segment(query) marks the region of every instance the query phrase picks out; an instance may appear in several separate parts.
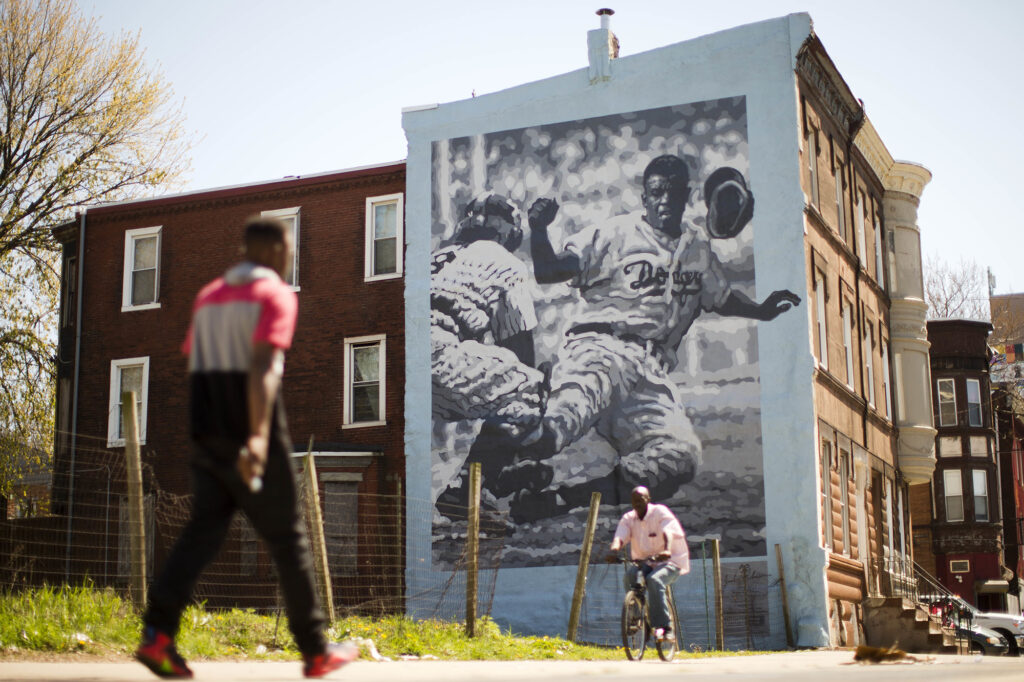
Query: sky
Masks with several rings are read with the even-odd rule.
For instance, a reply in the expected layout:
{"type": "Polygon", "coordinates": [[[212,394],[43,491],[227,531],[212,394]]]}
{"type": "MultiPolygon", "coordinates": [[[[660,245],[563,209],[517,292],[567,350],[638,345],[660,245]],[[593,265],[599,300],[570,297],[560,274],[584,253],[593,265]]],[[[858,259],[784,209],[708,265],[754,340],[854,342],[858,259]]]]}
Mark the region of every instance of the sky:
{"type": "Polygon", "coordinates": [[[1021,211],[1009,198],[1024,193],[1024,141],[1010,130],[1007,112],[1023,111],[1024,3],[1018,0],[858,0],[737,0],[718,2],[683,0],[521,0],[517,2],[357,0],[174,0],[76,0],[84,14],[95,17],[102,32],[138,34],[146,59],[170,83],[195,141],[190,172],[181,190],[206,189],[397,161],[406,157],[406,140],[401,125],[402,107],[458,100],[587,67],[586,31],[600,26],[595,10],[606,5],[617,11],[610,21],[623,57],[748,23],[806,11],[828,52],[895,159],[921,163],[934,174],[923,194],[918,218],[924,256],[956,265],[965,259],[994,272],[997,294],[1024,291],[1024,273],[1019,266],[1021,211]]]}

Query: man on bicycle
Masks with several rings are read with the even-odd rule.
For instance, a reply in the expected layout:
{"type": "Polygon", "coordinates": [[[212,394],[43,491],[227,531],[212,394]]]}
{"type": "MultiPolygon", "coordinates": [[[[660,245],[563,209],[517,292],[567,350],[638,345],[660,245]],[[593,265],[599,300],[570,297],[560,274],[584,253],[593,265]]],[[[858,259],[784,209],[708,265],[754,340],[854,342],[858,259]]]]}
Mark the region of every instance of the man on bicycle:
{"type": "Polygon", "coordinates": [[[678,520],[669,508],[663,505],[651,503],[648,488],[638,485],[631,493],[632,510],[623,515],[619,522],[607,557],[609,561],[616,561],[620,550],[628,542],[633,563],[627,564],[625,586],[627,590],[637,581],[637,571],[642,571],[648,588],[651,624],[659,641],[674,639],[675,635],[671,630],[667,589],[680,575],[689,572],[689,553],[684,531],[678,520]]]}

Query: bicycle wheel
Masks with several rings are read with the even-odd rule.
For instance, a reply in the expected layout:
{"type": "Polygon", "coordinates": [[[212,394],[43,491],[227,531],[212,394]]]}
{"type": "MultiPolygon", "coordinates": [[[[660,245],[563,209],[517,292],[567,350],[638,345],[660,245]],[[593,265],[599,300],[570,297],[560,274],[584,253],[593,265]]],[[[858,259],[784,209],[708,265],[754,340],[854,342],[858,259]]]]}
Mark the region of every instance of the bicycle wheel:
{"type": "Polygon", "coordinates": [[[645,652],[647,638],[646,613],[646,605],[633,590],[629,590],[624,599],[621,618],[621,631],[624,650],[629,660],[641,660],[645,652]]]}
{"type": "Polygon", "coordinates": [[[669,640],[656,641],[656,646],[659,657],[666,662],[672,661],[680,645],[682,633],[679,627],[674,599],[670,585],[667,589],[667,593],[669,605],[669,615],[673,639],[669,640]]]}

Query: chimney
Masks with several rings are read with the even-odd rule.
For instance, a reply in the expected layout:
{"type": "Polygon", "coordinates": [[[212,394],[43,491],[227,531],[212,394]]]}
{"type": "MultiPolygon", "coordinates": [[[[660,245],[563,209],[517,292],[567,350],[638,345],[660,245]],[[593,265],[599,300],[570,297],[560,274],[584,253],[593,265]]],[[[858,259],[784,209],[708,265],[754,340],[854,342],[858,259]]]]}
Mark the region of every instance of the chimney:
{"type": "Polygon", "coordinates": [[[596,13],[600,18],[600,28],[588,32],[589,75],[591,84],[609,80],[611,76],[611,60],[618,57],[619,49],[618,38],[610,31],[610,17],[614,14],[614,10],[607,8],[598,9],[596,13]]]}

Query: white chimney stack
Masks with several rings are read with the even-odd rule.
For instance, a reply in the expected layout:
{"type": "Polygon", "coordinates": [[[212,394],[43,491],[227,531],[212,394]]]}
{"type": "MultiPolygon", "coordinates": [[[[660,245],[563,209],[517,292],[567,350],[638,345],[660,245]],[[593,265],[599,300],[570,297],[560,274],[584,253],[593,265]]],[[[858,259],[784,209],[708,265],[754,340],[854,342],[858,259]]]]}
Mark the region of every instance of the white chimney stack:
{"type": "Polygon", "coordinates": [[[610,29],[610,17],[614,14],[614,10],[607,8],[598,9],[596,13],[600,18],[600,28],[588,32],[589,75],[591,84],[609,80],[611,76],[611,60],[617,58],[619,50],[618,40],[610,29]]]}

